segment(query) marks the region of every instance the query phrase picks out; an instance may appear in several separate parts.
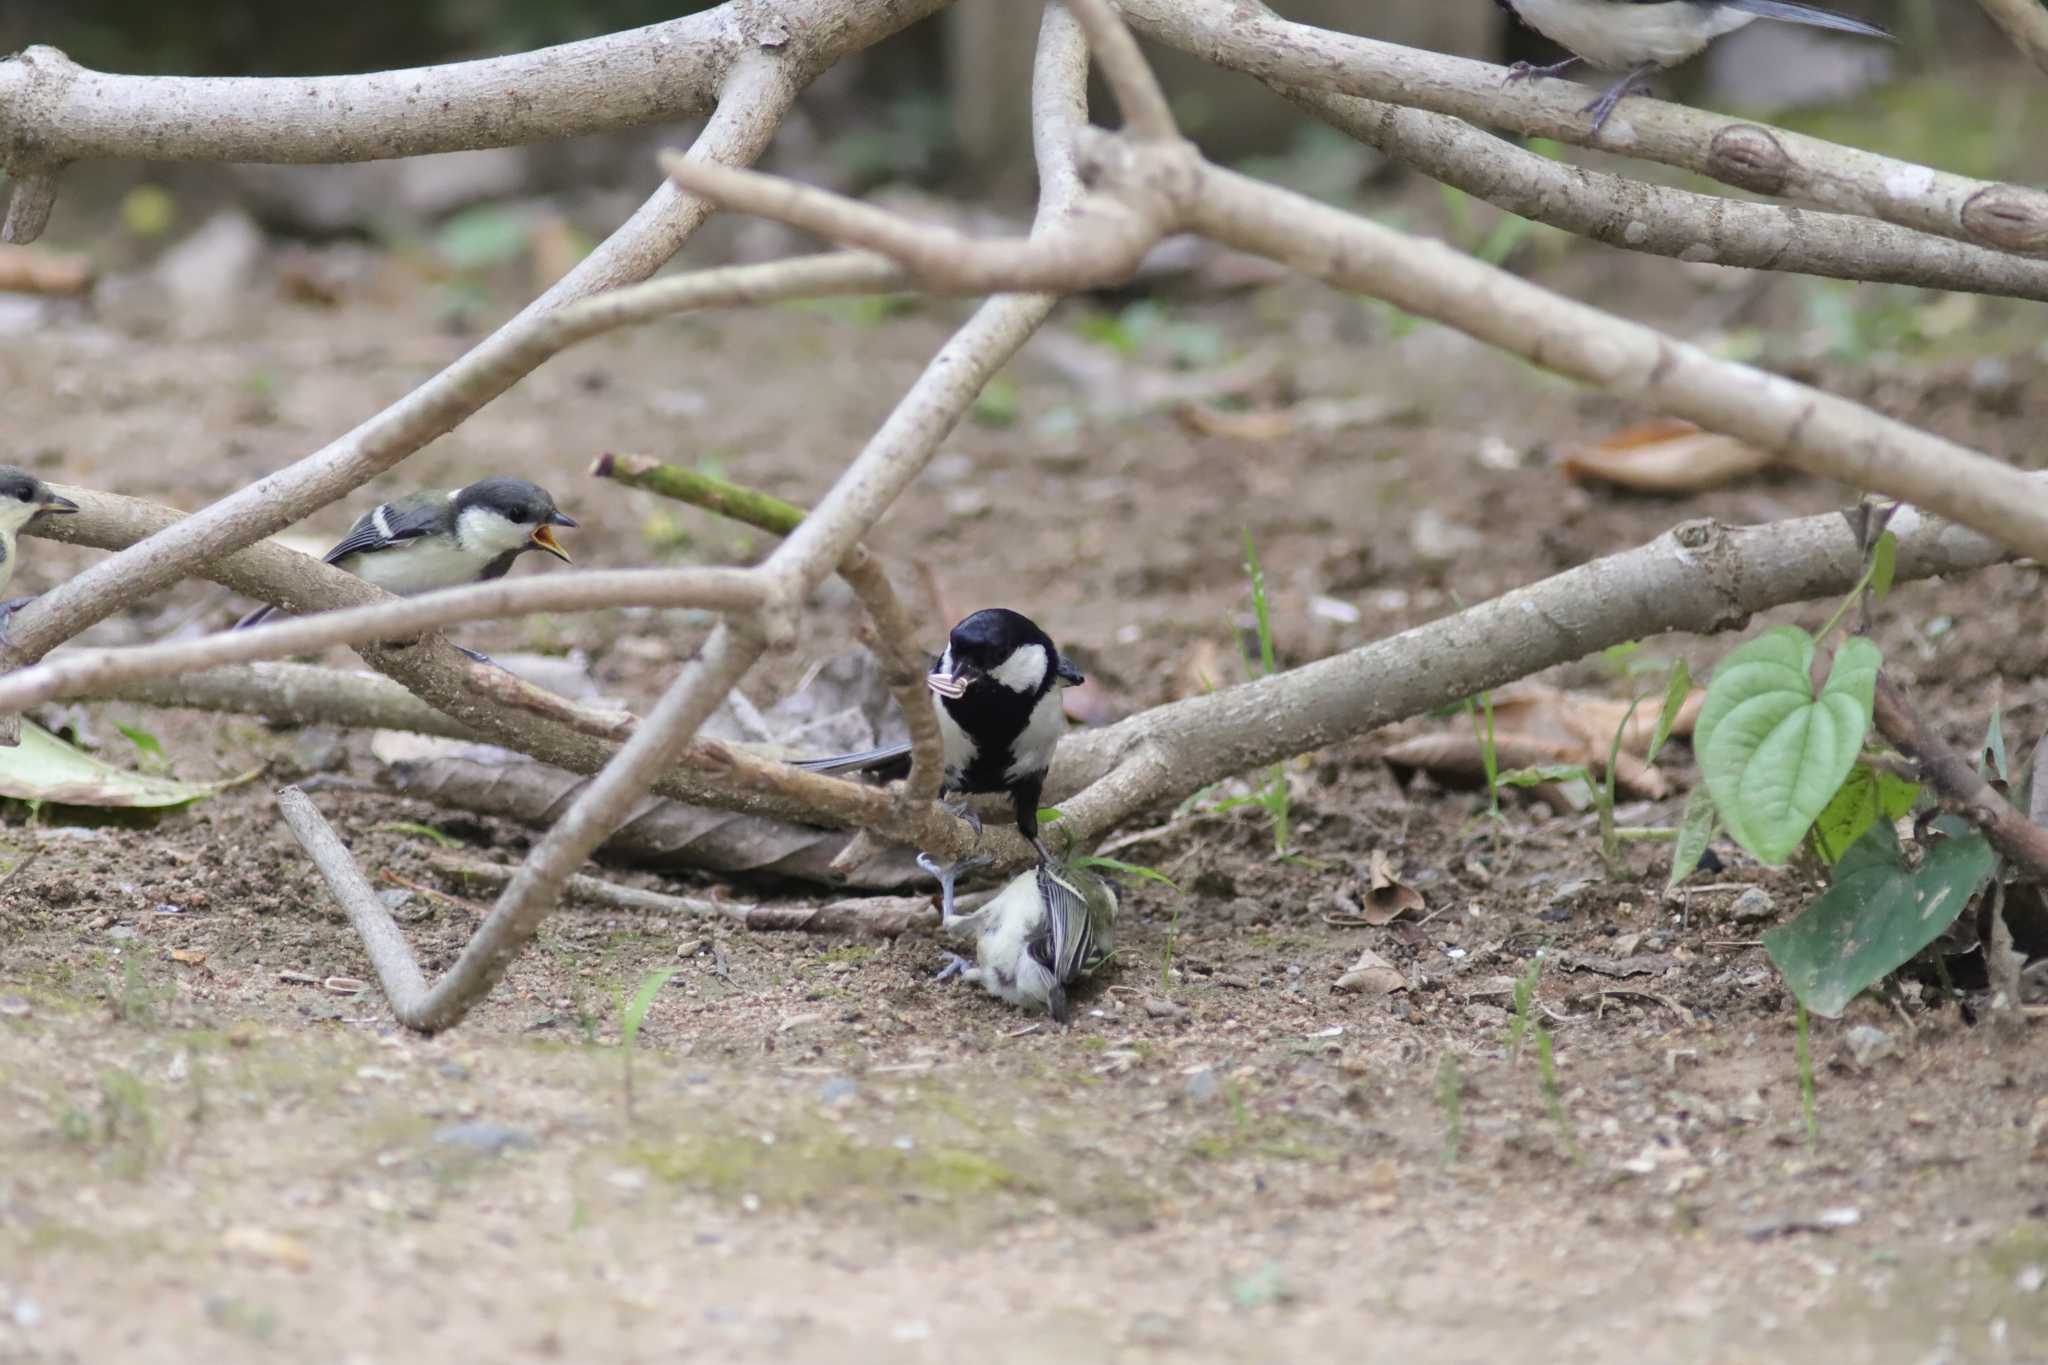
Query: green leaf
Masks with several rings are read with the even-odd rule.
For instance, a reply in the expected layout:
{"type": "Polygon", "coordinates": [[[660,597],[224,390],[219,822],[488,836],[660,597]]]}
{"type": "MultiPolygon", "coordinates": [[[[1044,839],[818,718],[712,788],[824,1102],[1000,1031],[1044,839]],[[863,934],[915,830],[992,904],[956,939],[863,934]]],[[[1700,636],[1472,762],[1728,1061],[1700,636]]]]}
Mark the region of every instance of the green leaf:
{"type": "Polygon", "coordinates": [[[1592,779],[1583,765],[1567,765],[1557,764],[1519,768],[1500,773],[1496,783],[1501,786],[1526,787],[1577,780],[1591,783],[1592,779]]]}
{"type": "Polygon", "coordinates": [[[1988,776],[1993,772],[1999,781],[2009,781],[2009,759],[2002,728],[2002,707],[1994,706],[1984,742],[1979,751],[1978,769],[1980,776],[1988,776]],[[1982,758],[1987,752],[1992,760],[1988,770],[1982,758]]]}
{"type": "Polygon", "coordinates": [[[532,236],[533,220],[522,208],[485,204],[457,213],[442,226],[435,239],[436,250],[456,270],[483,270],[509,264],[524,255],[532,236]]]}
{"type": "Polygon", "coordinates": [[[115,727],[143,756],[160,760],[166,760],[165,752],[158,738],[149,732],[138,728],[115,722],[115,727]]]}
{"type": "Polygon", "coordinates": [[[1873,553],[1870,574],[1870,588],[1875,602],[1881,604],[1888,595],[1894,581],[1897,538],[1894,533],[1887,531],[1881,535],[1873,553]]]}
{"type": "Polygon", "coordinates": [[[1859,762],[1815,821],[1814,831],[1821,856],[1829,864],[1837,863],[1880,817],[1893,822],[1911,810],[1919,794],[1920,786],[1859,762]]]}
{"type": "Polygon", "coordinates": [[[389,832],[409,835],[427,839],[442,848],[457,848],[461,846],[460,840],[430,825],[418,822],[401,820],[384,822],[372,827],[374,832],[389,832]]]}
{"type": "Polygon", "coordinates": [[[181,806],[212,795],[234,783],[191,783],[116,767],[69,745],[34,723],[23,721],[21,743],[13,748],[0,748],[0,797],[43,803],[102,808],[167,808],[181,806]]]}
{"type": "Polygon", "coordinates": [[[621,1013],[621,1045],[630,1050],[634,1045],[638,1032],[657,994],[680,969],[672,967],[652,972],[643,979],[631,998],[624,1006],[621,1013]]]}
{"type": "Polygon", "coordinates": [[[1653,764],[1667,740],[1692,690],[1692,681],[1688,665],[1683,658],[1673,662],[1663,706],[1645,758],[1646,764],[1653,764]]]}
{"type": "Polygon", "coordinates": [[[1875,680],[1883,656],[1875,644],[1861,637],[1846,639],[1836,652],[1829,677],[1816,698],[1810,680],[1816,647],[1811,635],[1787,625],[1770,631],[1729,654],[1716,670],[1699,717],[1695,749],[1722,822],[1735,839],[1766,864],[1781,864],[1797,848],[1816,818],[1834,796],[1854,764],[1870,724],[1875,680]]]}
{"type": "Polygon", "coordinates": [[[1803,1006],[1814,1014],[1836,1018],[1855,996],[1904,964],[1940,935],[1957,917],[1996,869],[1997,855],[1986,839],[1956,817],[1941,817],[1933,827],[1950,835],[1932,844],[1917,869],[1908,869],[1891,822],[1877,821],[1838,863],[1830,889],[1791,922],[1764,933],[1766,950],[1803,1006]]]}
{"type": "Polygon", "coordinates": [[[1073,860],[1071,865],[1083,869],[1106,869],[1115,872],[1161,883],[1177,892],[1181,889],[1170,877],[1154,868],[1148,866],[1132,864],[1111,858],[1088,855],[1073,860]]]}
{"type": "Polygon", "coordinates": [[[1696,869],[1711,841],[1718,823],[1715,804],[1707,788],[1701,785],[1690,793],[1681,820],[1673,855],[1673,862],[1667,881],[1667,889],[1674,889],[1696,869]]]}

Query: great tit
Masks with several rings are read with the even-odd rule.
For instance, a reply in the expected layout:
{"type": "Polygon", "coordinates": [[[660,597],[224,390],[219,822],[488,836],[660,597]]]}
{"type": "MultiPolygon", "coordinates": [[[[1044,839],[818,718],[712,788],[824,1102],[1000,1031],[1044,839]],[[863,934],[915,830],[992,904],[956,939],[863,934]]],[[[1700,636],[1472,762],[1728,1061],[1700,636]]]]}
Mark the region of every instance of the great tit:
{"type": "MultiPolygon", "coordinates": [[[[1066,724],[1058,689],[1085,681],[1077,667],[1058,651],[1051,638],[1027,617],[1002,607],[974,612],[951,629],[947,649],[931,667],[928,677],[943,743],[942,791],[965,795],[1007,793],[1011,799],[1019,832],[1036,848],[1041,859],[1050,857],[1038,834],[1038,805],[1055,746],[1066,724]]],[[[803,761],[798,766],[819,772],[907,770],[908,743],[860,753],[803,761]]]]}
{"type": "MultiPolygon", "coordinates": [[[[52,491],[41,480],[21,469],[10,466],[0,466],[0,598],[4,598],[18,563],[18,534],[41,514],[75,514],[79,509],[76,503],[52,491]]],[[[0,637],[4,637],[6,618],[32,598],[27,596],[0,601],[0,637]]]]}
{"type": "Polygon", "coordinates": [[[1508,77],[1511,81],[1539,75],[1556,76],[1582,60],[1601,69],[1626,70],[1627,74],[1584,108],[1593,115],[1592,130],[1598,133],[1621,99],[1637,90],[1652,71],[1677,65],[1696,55],[1717,37],[1764,18],[1887,39],[1892,35],[1880,26],[1811,5],[1783,0],[1498,0],[1524,22],[1576,55],[1564,61],[1544,68],[1519,62],[1508,77]]]}
{"type": "MultiPolygon", "coordinates": [[[[576,521],[559,511],[549,492],[526,480],[494,476],[447,492],[423,492],[379,505],[363,515],[324,560],[396,595],[410,595],[494,579],[505,574],[519,554],[540,549],[567,563],[573,561],[556,540],[552,527],[575,528],[576,521]]],[[[251,627],[269,618],[278,608],[265,606],[243,618],[236,628],[251,627]]]]}
{"type": "Polygon", "coordinates": [[[935,981],[956,976],[1015,1006],[1045,1010],[1057,1023],[1066,1024],[1070,1016],[1067,988],[1099,967],[1111,955],[1118,898],[1113,885],[1093,872],[1056,860],[1043,860],[1008,883],[996,896],[970,915],[956,912],[955,883],[960,874],[981,860],[973,859],[943,868],[921,853],[918,863],[941,882],[942,933],[961,942],[971,936],[975,949],[975,963],[953,954],[935,981]]]}

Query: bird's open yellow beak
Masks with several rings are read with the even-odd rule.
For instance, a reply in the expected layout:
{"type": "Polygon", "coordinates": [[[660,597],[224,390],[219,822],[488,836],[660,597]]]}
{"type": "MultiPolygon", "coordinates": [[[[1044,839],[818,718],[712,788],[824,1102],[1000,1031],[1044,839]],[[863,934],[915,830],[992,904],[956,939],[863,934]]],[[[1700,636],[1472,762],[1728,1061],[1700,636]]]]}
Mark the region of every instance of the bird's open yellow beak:
{"type": "Polygon", "coordinates": [[[76,502],[50,491],[40,505],[40,510],[47,513],[68,514],[77,513],[80,509],[76,502]]]}
{"type": "Polygon", "coordinates": [[[544,523],[535,527],[531,535],[532,543],[566,563],[573,564],[573,560],[556,539],[551,526],[544,523]]]}

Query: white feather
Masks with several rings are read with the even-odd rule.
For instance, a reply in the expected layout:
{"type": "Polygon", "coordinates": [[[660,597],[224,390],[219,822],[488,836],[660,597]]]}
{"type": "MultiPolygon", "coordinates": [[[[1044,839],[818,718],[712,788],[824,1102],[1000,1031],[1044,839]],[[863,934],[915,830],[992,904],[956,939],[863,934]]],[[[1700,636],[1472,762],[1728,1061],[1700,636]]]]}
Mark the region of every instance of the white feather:
{"type": "Polygon", "coordinates": [[[1670,0],[1666,3],[1627,3],[1623,0],[1509,0],[1521,17],[1538,31],[1595,66],[1620,70],[1647,62],[1666,67],[1677,65],[1700,52],[1715,38],[1750,24],[1758,16],[1716,5],[1695,3],[1691,0],[1670,0]]]}
{"type": "Polygon", "coordinates": [[[473,582],[492,556],[456,544],[447,536],[432,536],[399,543],[383,550],[347,556],[339,565],[386,591],[405,596],[473,582]]]}
{"type": "Polygon", "coordinates": [[[1059,688],[1046,690],[1034,706],[1026,726],[1012,746],[1014,760],[1005,773],[1006,780],[1014,780],[1023,773],[1046,770],[1050,765],[1054,749],[1066,726],[1059,688]]]}
{"type": "Polygon", "coordinates": [[[1043,685],[1050,667],[1047,651],[1043,645],[1031,644],[1017,648],[998,666],[988,676],[1013,691],[1026,694],[1035,691],[1043,685]]]}

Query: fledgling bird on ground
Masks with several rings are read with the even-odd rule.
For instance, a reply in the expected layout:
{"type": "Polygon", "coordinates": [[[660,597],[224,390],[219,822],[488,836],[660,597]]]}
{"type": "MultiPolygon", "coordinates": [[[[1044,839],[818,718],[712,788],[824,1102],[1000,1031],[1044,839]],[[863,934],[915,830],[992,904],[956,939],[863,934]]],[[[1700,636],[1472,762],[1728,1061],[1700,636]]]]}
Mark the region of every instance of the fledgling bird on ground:
{"type": "MultiPolygon", "coordinates": [[[[1085,681],[1077,667],[1058,651],[1050,637],[1028,618],[1005,608],[988,608],[966,617],[951,630],[946,651],[933,665],[927,677],[943,741],[943,792],[966,795],[1006,793],[1012,801],[1017,827],[1044,860],[1050,856],[1038,835],[1038,805],[1057,741],[1066,727],[1059,689],[1085,681]]],[[[797,766],[823,773],[907,768],[908,743],[855,754],[801,761],[797,766]]]]}
{"type": "MultiPolygon", "coordinates": [[[[422,492],[379,505],[363,515],[343,538],[323,559],[391,593],[404,596],[494,579],[506,573],[520,554],[541,549],[566,563],[573,562],[552,533],[555,527],[573,528],[578,523],[558,510],[549,492],[526,480],[494,476],[451,491],[422,492]]],[[[242,618],[236,628],[254,626],[279,610],[267,605],[242,618]]]]}
{"type": "Polygon", "coordinates": [[[957,939],[972,936],[976,955],[974,963],[954,954],[935,980],[956,976],[1015,1006],[1044,1010],[1063,1025],[1071,1018],[1067,988],[1099,967],[1111,955],[1118,898],[1113,885],[1095,873],[1058,860],[1044,860],[1015,878],[973,914],[958,914],[955,905],[955,881],[975,860],[943,867],[921,853],[918,863],[941,882],[942,933],[957,939]]]}
{"type": "MultiPolygon", "coordinates": [[[[55,493],[38,478],[17,467],[0,466],[0,598],[4,598],[19,562],[18,535],[27,525],[43,514],[71,514],[80,510],[75,502],[55,493]]],[[[0,638],[4,638],[7,618],[17,609],[33,598],[25,596],[0,601],[0,638]]]]}
{"type": "Polygon", "coordinates": [[[1811,5],[1783,0],[1498,0],[1524,22],[1576,55],[1551,67],[1517,63],[1508,79],[1558,75],[1582,60],[1601,69],[1624,70],[1628,73],[1584,108],[1593,115],[1592,131],[1599,132],[1621,99],[1639,90],[1650,72],[1680,64],[1706,48],[1716,38],[1763,18],[1888,39],[1891,34],[1878,25],[1811,5]]]}

